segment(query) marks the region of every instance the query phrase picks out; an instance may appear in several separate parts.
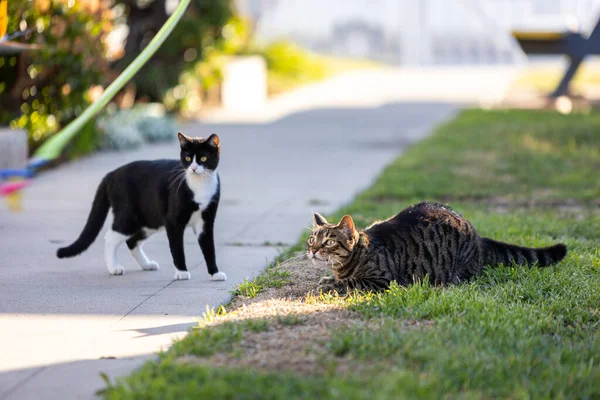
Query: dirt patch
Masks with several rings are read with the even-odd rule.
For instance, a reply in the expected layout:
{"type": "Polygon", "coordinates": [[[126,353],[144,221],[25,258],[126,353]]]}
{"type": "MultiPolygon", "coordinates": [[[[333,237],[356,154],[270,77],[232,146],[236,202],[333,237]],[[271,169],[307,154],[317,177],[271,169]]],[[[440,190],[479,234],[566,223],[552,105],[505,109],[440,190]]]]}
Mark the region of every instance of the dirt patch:
{"type": "Polygon", "coordinates": [[[358,361],[349,356],[335,356],[328,347],[333,335],[337,332],[359,327],[369,330],[376,330],[383,324],[393,323],[400,330],[412,329],[417,326],[427,326],[432,324],[428,321],[415,321],[380,319],[365,319],[361,314],[347,309],[343,299],[336,297],[320,298],[317,289],[319,279],[332,273],[326,269],[317,267],[303,257],[289,258],[274,268],[290,273],[290,282],[279,288],[270,288],[252,298],[237,296],[227,308],[227,313],[203,322],[202,327],[210,328],[229,322],[242,322],[246,320],[267,320],[265,327],[260,329],[245,329],[241,340],[233,345],[233,350],[202,357],[188,355],[177,358],[176,362],[222,367],[249,368],[266,372],[280,372],[284,371],[302,375],[362,373],[377,365],[379,369],[385,360],[370,361],[362,360],[358,361]]]}
{"type": "MultiPolygon", "coordinates": [[[[327,347],[333,334],[341,329],[350,329],[358,326],[374,330],[384,323],[384,319],[375,319],[365,320],[359,313],[347,310],[341,298],[332,297],[325,301],[318,297],[317,286],[320,278],[331,273],[327,270],[317,267],[304,258],[290,258],[274,268],[290,273],[291,282],[279,288],[271,288],[252,298],[236,297],[228,307],[227,313],[203,323],[203,327],[212,327],[229,322],[241,322],[245,320],[267,320],[268,328],[258,332],[248,329],[244,331],[242,340],[234,345],[232,351],[217,353],[208,357],[185,356],[178,358],[176,362],[199,364],[208,366],[252,368],[266,372],[280,372],[284,371],[307,375],[330,373],[353,373],[360,372],[372,367],[375,363],[362,361],[358,362],[347,356],[335,357],[327,347]]],[[[428,323],[424,322],[397,321],[399,330],[428,323]]]]}
{"type": "Polygon", "coordinates": [[[179,362],[226,367],[247,367],[271,372],[286,371],[304,374],[312,374],[324,371],[327,367],[323,361],[326,351],[326,344],[336,328],[354,325],[361,321],[361,316],[357,313],[343,309],[341,301],[322,302],[315,300],[317,284],[320,278],[328,274],[327,270],[318,268],[304,258],[292,258],[273,268],[290,273],[290,283],[278,288],[270,288],[252,298],[236,297],[229,306],[226,314],[204,323],[204,327],[216,326],[225,323],[259,319],[268,321],[268,330],[260,332],[246,330],[242,340],[234,346],[234,351],[227,353],[218,353],[208,357],[185,356],[178,359],[179,362]]]}
{"type": "Polygon", "coordinates": [[[331,271],[318,267],[310,262],[304,256],[302,251],[294,256],[282,262],[274,268],[275,270],[288,272],[291,282],[279,288],[270,288],[260,293],[255,298],[246,298],[242,296],[236,297],[231,304],[231,309],[236,309],[246,304],[257,303],[271,299],[304,299],[307,294],[316,294],[316,290],[320,278],[324,276],[331,275],[331,271]]]}
{"type": "MultiPolygon", "coordinates": [[[[360,316],[348,311],[331,307],[326,311],[316,311],[320,308],[313,304],[313,307],[303,307],[304,314],[298,315],[298,319],[293,320],[294,325],[285,325],[290,322],[289,315],[281,315],[282,319],[272,318],[269,325],[269,329],[263,332],[256,332],[246,331],[243,338],[235,347],[234,351],[227,353],[219,353],[207,358],[186,357],[179,360],[185,362],[191,362],[214,366],[231,367],[246,367],[271,372],[287,371],[302,374],[313,374],[325,372],[329,367],[325,361],[327,353],[327,344],[334,330],[341,327],[349,327],[360,322],[360,316]]],[[[244,311],[253,310],[255,308],[245,308],[244,311]]],[[[299,311],[297,306],[292,306],[294,310],[299,311]]]]}
{"type": "MultiPolygon", "coordinates": [[[[245,303],[239,308],[216,320],[213,326],[229,321],[240,321],[246,319],[266,319],[270,322],[268,329],[261,332],[245,331],[243,339],[235,345],[231,352],[217,353],[209,357],[184,356],[177,359],[176,362],[222,367],[249,368],[266,372],[287,372],[304,375],[319,375],[327,373],[344,374],[361,373],[377,365],[379,369],[383,360],[372,361],[366,360],[356,360],[350,356],[334,356],[328,348],[328,344],[333,335],[340,330],[350,329],[360,327],[370,330],[376,330],[385,323],[389,323],[389,319],[374,319],[366,320],[359,314],[342,308],[340,303],[328,304],[302,299],[273,299],[245,303]]],[[[432,325],[432,321],[413,321],[399,320],[395,322],[399,331],[432,325]]]]}

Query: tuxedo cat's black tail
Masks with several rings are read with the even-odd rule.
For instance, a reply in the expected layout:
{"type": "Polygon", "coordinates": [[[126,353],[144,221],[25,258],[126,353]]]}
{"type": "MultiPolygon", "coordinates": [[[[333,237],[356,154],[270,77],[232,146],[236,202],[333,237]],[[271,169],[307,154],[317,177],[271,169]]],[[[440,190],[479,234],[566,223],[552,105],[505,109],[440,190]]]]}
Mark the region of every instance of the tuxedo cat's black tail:
{"type": "Polygon", "coordinates": [[[100,184],[97,190],[88,219],[84,228],[78,239],[72,245],[58,249],[57,254],[57,258],[63,258],[72,257],[80,254],[90,246],[96,238],[103,226],[110,206],[106,186],[106,177],[100,184]]]}
{"type": "Polygon", "coordinates": [[[551,246],[543,248],[529,248],[505,243],[486,238],[481,238],[484,255],[484,264],[490,266],[494,266],[501,263],[507,265],[514,261],[518,265],[528,264],[531,265],[536,264],[541,267],[549,266],[559,262],[566,256],[567,250],[567,246],[561,243],[551,246]]]}

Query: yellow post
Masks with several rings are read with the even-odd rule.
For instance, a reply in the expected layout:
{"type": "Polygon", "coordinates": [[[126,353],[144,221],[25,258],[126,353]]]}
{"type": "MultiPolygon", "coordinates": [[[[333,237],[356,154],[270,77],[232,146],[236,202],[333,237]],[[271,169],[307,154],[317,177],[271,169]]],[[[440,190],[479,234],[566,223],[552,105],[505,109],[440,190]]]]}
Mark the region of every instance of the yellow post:
{"type": "Polygon", "coordinates": [[[4,37],[6,33],[7,29],[8,21],[7,8],[7,4],[8,0],[0,0],[0,39],[4,37]]]}

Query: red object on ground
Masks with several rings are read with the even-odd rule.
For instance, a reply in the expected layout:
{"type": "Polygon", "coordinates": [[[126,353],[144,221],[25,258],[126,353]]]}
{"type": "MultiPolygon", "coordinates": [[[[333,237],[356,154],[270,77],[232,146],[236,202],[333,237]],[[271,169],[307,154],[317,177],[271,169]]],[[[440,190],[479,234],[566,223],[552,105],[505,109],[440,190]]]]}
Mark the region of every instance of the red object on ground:
{"type": "Polygon", "coordinates": [[[21,189],[29,184],[29,182],[27,181],[21,181],[17,182],[11,182],[0,184],[0,195],[4,196],[12,193],[21,189]]]}

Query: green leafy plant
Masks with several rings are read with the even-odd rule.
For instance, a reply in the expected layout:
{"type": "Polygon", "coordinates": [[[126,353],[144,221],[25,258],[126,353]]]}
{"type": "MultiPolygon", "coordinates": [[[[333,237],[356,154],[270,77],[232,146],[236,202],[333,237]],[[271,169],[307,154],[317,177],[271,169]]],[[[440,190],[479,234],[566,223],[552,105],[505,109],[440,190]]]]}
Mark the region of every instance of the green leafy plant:
{"type": "Polygon", "coordinates": [[[0,57],[0,124],[8,124],[12,127],[26,129],[30,136],[30,147],[33,151],[48,137],[79,115],[90,102],[89,89],[103,82],[108,66],[106,62],[103,41],[111,26],[110,13],[107,3],[101,2],[102,6],[97,9],[86,7],[86,3],[55,0],[40,1],[22,0],[11,0],[8,4],[9,23],[7,32],[14,32],[32,29],[21,42],[38,45],[39,49],[20,54],[0,57]]]}

